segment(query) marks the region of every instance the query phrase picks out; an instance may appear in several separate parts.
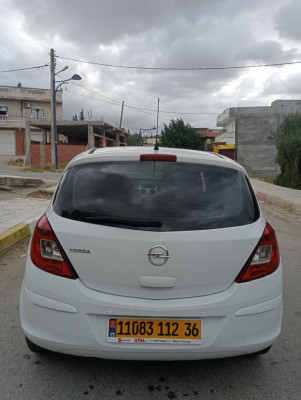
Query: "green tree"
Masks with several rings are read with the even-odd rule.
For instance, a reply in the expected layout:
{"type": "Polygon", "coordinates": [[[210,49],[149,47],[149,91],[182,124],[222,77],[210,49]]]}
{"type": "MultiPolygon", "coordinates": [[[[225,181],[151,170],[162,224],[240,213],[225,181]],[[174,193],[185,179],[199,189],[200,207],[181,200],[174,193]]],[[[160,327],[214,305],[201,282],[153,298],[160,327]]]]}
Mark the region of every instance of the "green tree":
{"type": "Polygon", "coordinates": [[[279,128],[278,132],[276,135],[277,153],[277,157],[276,159],[281,168],[281,172],[274,182],[279,185],[296,189],[301,189],[301,115],[298,111],[297,113],[289,115],[285,117],[279,128]]]}
{"type": "Polygon", "coordinates": [[[135,134],[130,134],[130,136],[127,136],[126,139],[126,145],[129,146],[139,146],[139,134],[137,133],[133,133],[135,134]]]}
{"type": "Polygon", "coordinates": [[[160,146],[165,147],[170,147],[192,149],[199,150],[202,148],[201,143],[201,138],[194,128],[193,128],[188,124],[185,125],[183,119],[179,119],[175,120],[171,120],[168,126],[164,123],[164,127],[161,131],[160,142],[160,146]]]}

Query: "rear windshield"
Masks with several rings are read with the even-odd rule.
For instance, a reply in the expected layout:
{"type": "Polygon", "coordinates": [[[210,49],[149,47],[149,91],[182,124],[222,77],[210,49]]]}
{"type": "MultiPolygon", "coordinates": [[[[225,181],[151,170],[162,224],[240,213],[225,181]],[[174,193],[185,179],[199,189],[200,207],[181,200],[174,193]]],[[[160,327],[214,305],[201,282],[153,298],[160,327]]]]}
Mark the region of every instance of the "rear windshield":
{"type": "Polygon", "coordinates": [[[54,204],[54,211],[62,217],[78,221],[127,229],[134,229],[166,232],[171,231],[180,231],[224,228],[245,225],[254,222],[258,217],[258,208],[251,190],[244,174],[236,170],[209,165],[174,162],[139,162],[101,162],[78,165],[67,170],[62,179],[54,204]]]}

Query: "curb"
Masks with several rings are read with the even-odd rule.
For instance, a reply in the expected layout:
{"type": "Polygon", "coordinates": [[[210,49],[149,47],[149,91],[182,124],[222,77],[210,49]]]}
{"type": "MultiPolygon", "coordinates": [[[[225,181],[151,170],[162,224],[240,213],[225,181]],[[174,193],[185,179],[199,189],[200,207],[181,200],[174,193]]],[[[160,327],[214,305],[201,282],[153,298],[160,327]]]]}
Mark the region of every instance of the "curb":
{"type": "Polygon", "coordinates": [[[1,185],[10,186],[20,187],[25,186],[30,186],[34,187],[39,185],[44,184],[48,187],[53,186],[57,186],[58,182],[53,180],[32,177],[32,178],[17,176],[6,175],[4,174],[0,174],[0,183],[1,185]]]}
{"type": "MultiPolygon", "coordinates": [[[[1,257],[15,246],[24,240],[29,239],[35,227],[36,223],[42,214],[36,216],[29,219],[22,223],[18,224],[2,233],[0,233],[0,257],[1,257]]],[[[15,176],[0,175],[0,184],[4,184],[10,186],[30,186],[35,187],[44,183],[47,186],[42,190],[52,195],[55,190],[58,182],[54,181],[37,178],[31,178],[15,176]]]]}
{"type": "Polygon", "coordinates": [[[259,203],[264,204],[264,203],[269,204],[292,213],[296,215],[301,216],[301,190],[293,189],[274,185],[255,178],[251,178],[250,181],[259,203]]]}
{"type": "Polygon", "coordinates": [[[0,257],[1,257],[10,250],[24,240],[30,237],[35,227],[36,223],[39,219],[43,213],[39,215],[30,219],[23,223],[17,225],[9,229],[0,235],[0,257]]]}
{"type": "Polygon", "coordinates": [[[22,241],[30,237],[31,233],[31,232],[30,228],[28,224],[19,224],[9,229],[5,232],[1,234],[0,235],[0,257],[4,255],[6,253],[16,245],[22,241]]]}
{"type": "Polygon", "coordinates": [[[287,211],[295,214],[301,216],[301,205],[291,202],[280,197],[262,192],[256,192],[256,196],[260,204],[264,204],[264,203],[276,206],[277,207],[283,209],[287,211]]]}
{"type": "Polygon", "coordinates": [[[43,179],[39,178],[31,178],[15,176],[0,175],[0,183],[3,185],[10,186],[14,186],[18,187],[23,186],[37,186],[42,184],[43,183],[43,179]]]}

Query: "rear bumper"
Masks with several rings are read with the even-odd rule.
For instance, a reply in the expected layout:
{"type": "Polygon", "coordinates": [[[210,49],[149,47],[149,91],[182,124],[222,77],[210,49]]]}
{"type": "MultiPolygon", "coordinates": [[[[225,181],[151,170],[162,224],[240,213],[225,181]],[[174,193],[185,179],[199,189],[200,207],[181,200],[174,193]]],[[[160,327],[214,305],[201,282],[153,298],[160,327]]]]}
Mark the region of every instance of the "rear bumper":
{"type": "Polygon", "coordinates": [[[86,287],[78,280],[74,281],[52,275],[38,269],[28,260],[20,297],[20,311],[22,327],[27,337],[37,345],[50,350],[75,355],[113,359],[152,360],[177,360],[217,358],[246,354],[259,351],[271,345],[280,334],[282,317],[282,265],[270,276],[254,281],[241,284],[234,284],[223,292],[207,296],[181,299],[161,300],[147,300],[118,296],[97,292],[86,287]],[[180,344],[111,343],[106,341],[108,318],[113,316],[168,318],[190,318],[202,320],[202,340],[200,344],[180,344]]]}

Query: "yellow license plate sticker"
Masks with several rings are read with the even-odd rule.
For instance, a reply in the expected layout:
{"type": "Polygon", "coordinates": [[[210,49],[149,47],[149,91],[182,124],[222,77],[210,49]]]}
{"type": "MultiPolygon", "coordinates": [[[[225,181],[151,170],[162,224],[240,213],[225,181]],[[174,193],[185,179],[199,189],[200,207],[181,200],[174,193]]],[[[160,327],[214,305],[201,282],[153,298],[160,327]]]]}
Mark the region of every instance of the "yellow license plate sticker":
{"type": "Polygon", "coordinates": [[[109,318],[108,323],[108,332],[107,339],[109,342],[130,343],[160,343],[183,344],[193,344],[200,343],[202,338],[201,325],[201,320],[188,320],[178,319],[174,320],[168,319],[150,319],[146,318],[142,319],[138,318],[117,318],[109,318]]]}

